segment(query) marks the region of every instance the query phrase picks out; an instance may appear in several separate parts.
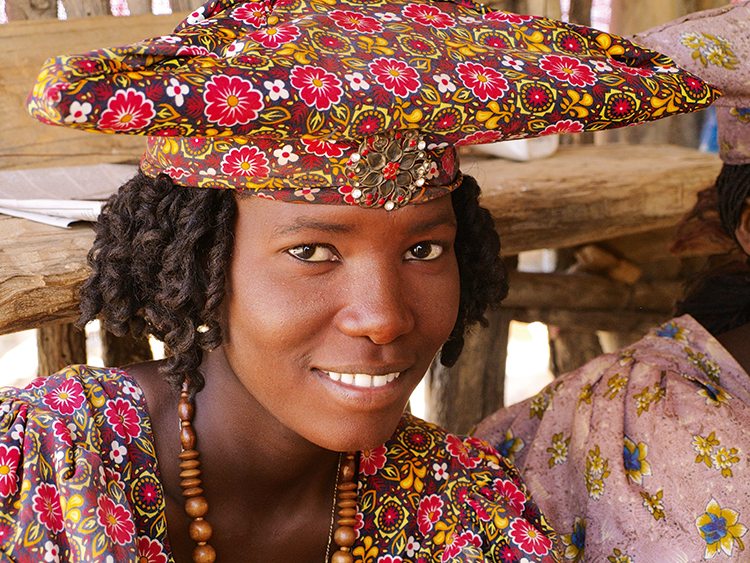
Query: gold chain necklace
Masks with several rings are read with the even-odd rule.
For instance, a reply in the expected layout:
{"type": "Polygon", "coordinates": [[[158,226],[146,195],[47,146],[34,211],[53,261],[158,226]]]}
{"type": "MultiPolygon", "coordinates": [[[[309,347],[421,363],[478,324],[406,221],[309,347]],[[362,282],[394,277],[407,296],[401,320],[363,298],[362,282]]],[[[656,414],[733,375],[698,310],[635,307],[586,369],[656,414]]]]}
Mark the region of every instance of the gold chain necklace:
{"type": "MultiPolygon", "coordinates": [[[[201,486],[199,453],[196,448],[196,436],[192,424],[196,406],[188,401],[187,383],[184,382],[178,409],[181,427],[180,436],[182,450],[179,455],[180,461],[182,494],[185,498],[184,512],[193,520],[190,525],[189,534],[192,540],[196,542],[192,557],[194,563],[214,563],[216,559],[216,551],[208,542],[212,535],[212,527],[204,518],[208,510],[208,503],[204,496],[201,486]]],[[[329,555],[332,539],[338,548],[331,557],[330,563],[354,563],[350,549],[356,538],[355,528],[357,508],[356,451],[339,454],[336,483],[325,559],[325,563],[329,563],[329,555]],[[334,531],[335,515],[338,506],[338,528],[334,531]]]]}

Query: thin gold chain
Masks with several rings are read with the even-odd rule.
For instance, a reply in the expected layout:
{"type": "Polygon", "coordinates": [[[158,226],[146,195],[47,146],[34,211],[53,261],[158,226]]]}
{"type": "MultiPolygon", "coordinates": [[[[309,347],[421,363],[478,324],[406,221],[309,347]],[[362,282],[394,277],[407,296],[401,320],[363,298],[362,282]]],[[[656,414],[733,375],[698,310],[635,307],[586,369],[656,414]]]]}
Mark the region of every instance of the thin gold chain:
{"type": "Polygon", "coordinates": [[[326,551],[324,563],[329,563],[330,547],[332,542],[335,517],[336,502],[341,468],[341,462],[343,454],[342,451],[339,455],[336,473],[336,479],[333,494],[333,500],[331,512],[331,517],[326,551]]]}

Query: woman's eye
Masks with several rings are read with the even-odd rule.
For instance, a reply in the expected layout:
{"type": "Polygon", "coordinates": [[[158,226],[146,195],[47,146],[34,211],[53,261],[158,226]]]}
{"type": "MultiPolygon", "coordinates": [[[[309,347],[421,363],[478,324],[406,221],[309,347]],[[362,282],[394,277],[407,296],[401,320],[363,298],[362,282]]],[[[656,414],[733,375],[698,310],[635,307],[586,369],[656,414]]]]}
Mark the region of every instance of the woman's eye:
{"type": "Polygon", "coordinates": [[[406,260],[416,260],[427,261],[437,259],[443,252],[443,247],[440,245],[432,243],[418,243],[408,250],[405,256],[406,260]]]}
{"type": "Polygon", "coordinates": [[[291,248],[288,250],[289,254],[301,260],[309,262],[317,262],[334,261],[338,259],[337,255],[332,251],[329,247],[317,244],[306,244],[291,248]]]}

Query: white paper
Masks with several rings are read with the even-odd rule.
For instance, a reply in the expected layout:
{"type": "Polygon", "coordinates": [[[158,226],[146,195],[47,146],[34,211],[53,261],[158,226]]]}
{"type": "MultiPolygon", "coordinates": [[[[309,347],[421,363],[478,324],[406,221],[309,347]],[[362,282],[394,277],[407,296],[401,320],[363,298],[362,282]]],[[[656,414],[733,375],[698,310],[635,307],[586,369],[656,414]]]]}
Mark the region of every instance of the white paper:
{"type": "Polygon", "coordinates": [[[56,226],[65,227],[75,221],[96,221],[105,200],[123,184],[135,175],[137,167],[133,165],[97,164],[99,165],[0,171],[0,213],[36,221],[56,226]]]}

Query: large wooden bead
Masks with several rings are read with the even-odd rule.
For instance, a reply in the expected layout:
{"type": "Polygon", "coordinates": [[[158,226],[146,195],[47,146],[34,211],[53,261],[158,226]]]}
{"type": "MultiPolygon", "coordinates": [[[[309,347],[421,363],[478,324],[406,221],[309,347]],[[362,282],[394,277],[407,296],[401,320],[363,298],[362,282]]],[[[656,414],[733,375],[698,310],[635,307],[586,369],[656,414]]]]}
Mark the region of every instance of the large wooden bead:
{"type": "Polygon", "coordinates": [[[204,496],[195,496],[197,497],[188,498],[185,502],[185,513],[192,518],[201,518],[208,512],[208,503],[204,496]]]}
{"type": "Polygon", "coordinates": [[[347,457],[342,463],[340,473],[340,480],[343,484],[343,482],[349,482],[353,481],[356,475],[356,465],[354,459],[347,457]]]}
{"type": "Polygon", "coordinates": [[[214,563],[216,559],[216,553],[213,547],[206,545],[197,545],[193,552],[193,561],[196,563],[214,563]]]}
{"type": "Polygon", "coordinates": [[[352,508],[344,508],[339,511],[338,514],[340,517],[349,518],[355,517],[357,512],[356,509],[352,508]]]}
{"type": "Polygon", "coordinates": [[[331,559],[331,563],[353,563],[353,557],[351,553],[339,550],[334,552],[331,559]]]}
{"type": "Polygon", "coordinates": [[[352,499],[356,499],[357,497],[357,492],[355,491],[341,491],[339,494],[339,498],[342,500],[352,499]]]}
{"type": "Polygon", "coordinates": [[[357,484],[352,482],[344,482],[339,484],[338,489],[340,491],[352,491],[356,489],[357,488],[357,484]]]}
{"type": "Polygon", "coordinates": [[[179,416],[181,421],[192,421],[194,416],[195,408],[194,410],[194,405],[186,401],[181,400],[179,404],[178,410],[179,416]]]}
{"type": "Polygon", "coordinates": [[[212,527],[208,522],[202,519],[197,519],[190,524],[189,531],[190,536],[196,543],[207,542],[211,538],[212,532],[212,527]]]}
{"type": "Polygon", "coordinates": [[[200,455],[198,451],[193,449],[186,449],[179,454],[178,453],[178,457],[183,460],[192,460],[196,459],[200,455]]]}
{"type": "Polygon", "coordinates": [[[180,433],[180,437],[182,448],[185,450],[190,450],[194,449],[196,441],[196,437],[194,432],[191,426],[183,426],[180,433]]]}
{"type": "Polygon", "coordinates": [[[356,508],[357,504],[355,500],[351,499],[348,499],[344,500],[340,500],[337,504],[338,507],[343,509],[344,508],[356,508]]]}
{"type": "Polygon", "coordinates": [[[354,543],[356,538],[356,534],[353,528],[349,526],[341,526],[334,532],[334,540],[336,544],[340,547],[351,547],[354,543]]]}

